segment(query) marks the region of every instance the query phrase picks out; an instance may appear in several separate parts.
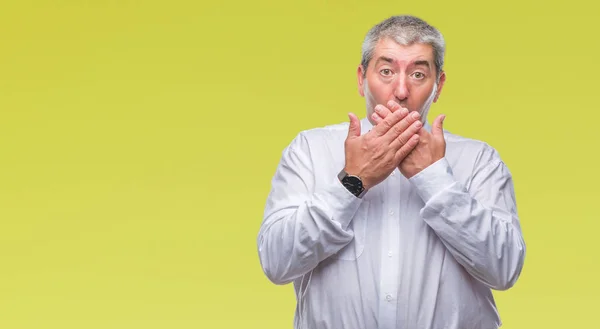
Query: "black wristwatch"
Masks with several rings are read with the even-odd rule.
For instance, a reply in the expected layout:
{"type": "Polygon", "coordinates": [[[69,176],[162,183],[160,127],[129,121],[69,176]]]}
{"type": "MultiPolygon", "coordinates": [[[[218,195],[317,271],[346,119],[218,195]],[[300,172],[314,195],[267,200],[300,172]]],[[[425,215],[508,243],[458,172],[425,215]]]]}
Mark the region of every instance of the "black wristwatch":
{"type": "Polygon", "coordinates": [[[338,178],[342,184],[347,190],[358,198],[362,198],[367,191],[364,187],[361,178],[357,176],[350,175],[343,170],[338,174],[338,178]]]}

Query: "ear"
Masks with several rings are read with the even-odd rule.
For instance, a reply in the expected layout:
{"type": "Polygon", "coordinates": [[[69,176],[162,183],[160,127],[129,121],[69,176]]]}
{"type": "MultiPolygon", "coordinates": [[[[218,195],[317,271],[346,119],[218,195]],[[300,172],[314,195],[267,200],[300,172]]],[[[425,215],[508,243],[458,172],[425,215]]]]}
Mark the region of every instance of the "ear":
{"type": "Polygon", "coordinates": [[[357,74],[358,88],[359,94],[362,96],[360,97],[364,97],[364,82],[363,73],[364,73],[362,65],[359,65],[357,69],[357,74]]]}
{"type": "Polygon", "coordinates": [[[440,95],[445,82],[446,76],[445,72],[443,71],[442,71],[439,82],[435,97],[433,102],[437,102],[438,99],[440,95]]]}

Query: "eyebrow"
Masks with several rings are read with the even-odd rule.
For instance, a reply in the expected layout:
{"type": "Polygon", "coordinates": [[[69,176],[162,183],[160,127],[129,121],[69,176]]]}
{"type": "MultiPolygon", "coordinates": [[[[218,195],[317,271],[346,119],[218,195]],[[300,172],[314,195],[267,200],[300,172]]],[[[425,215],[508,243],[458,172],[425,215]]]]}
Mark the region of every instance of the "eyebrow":
{"type": "MultiPolygon", "coordinates": [[[[381,56],[376,60],[376,64],[382,61],[392,64],[394,63],[394,59],[389,57],[384,56],[381,56]]],[[[427,67],[430,68],[430,63],[426,60],[417,60],[411,65],[417,66],[422,65],[427,67]]]]}
{"type": "Polygon", "coordinates": [[[418,60],[414,62],[413,65],[417,66],[421,65],[428,66],[426,67],[430,68],[430,65],[428,61],[424,60],[418,60]]]}
{"type": "Polygon", "coordinates": [[[393,64],[394,61],[395,60],[389,57],[384,56],[380,56],[377,60],[376,63],[381,62],[379,61],[384,61],[389,63],[392,64],[393,64]]]}

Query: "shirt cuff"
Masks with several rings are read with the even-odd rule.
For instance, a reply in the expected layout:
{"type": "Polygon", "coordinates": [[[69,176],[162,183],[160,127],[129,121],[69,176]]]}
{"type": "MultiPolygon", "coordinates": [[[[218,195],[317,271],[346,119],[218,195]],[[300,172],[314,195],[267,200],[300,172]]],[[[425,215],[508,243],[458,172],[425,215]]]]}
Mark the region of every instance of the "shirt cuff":
{"type": "Polygon", "coordinates": [[[426,204],[436,195],[456,182],[453,176],[452,170],[446,158],[444,157],[437,161],[410,178],[409,180],[416,189],[418,194],[426,204]]]}
{"type": "Polygon", "coordinates": [[[336,175],[330,180],[330,181],[323,193],[323,199],[332,211],[331,219],[341,224],[342,229],[346,230],[347,229],[355,214],[364,200],[355,196],[344,187],[336,175]]]}

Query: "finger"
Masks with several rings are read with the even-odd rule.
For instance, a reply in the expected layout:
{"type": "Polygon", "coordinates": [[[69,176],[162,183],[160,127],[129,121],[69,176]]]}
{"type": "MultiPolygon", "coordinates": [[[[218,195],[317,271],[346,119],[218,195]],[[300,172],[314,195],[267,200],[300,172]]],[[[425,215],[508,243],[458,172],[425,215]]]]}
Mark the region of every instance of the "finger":
{"type": "Polygon", "coordinates": [[[438,138],[443,138],[443,122],[445,118],[445,115],[439,115],[434,121],[434,123],[432,125],[432,135],[438,138]]]}
{"type": "Polygon", "coordinates": [[[422,127],[421,121],[417,119],[413,119],[415,120],[401,133],[394,140],[390,142],[390,148],[396,150],[400,149],[403,145],[407,144],[410,139],[417,134],[417,138],[419,132],[422,127]]]}
{"type": "Polygon", "coordinates": [[[378,115],[377,113],[373,113],[371,117],[375,123],[376,125],[380,123],[382,120],[383,122],[383,118],[378,115]]]}
{"type": "MultiPolygon", "coordinates": [[[[416,121],[421,117],[418,112],[413,111],[403,119],[387,131],[383,138],[383,143],[390,144],[416,121]]],[[[397,111],[393,114],[398,113],[397,111]]]]}
{"type": "Polygon", "coordinates": [[[374,135],[377,137],[380,137],[384,135],[395,125],[408,115],[408,110],[403,109],[395,112],[389,115],[384,119],[372,130],[374,135]]]}
{"type": "Polygon", "coordinates": [[[417,135],[413,135],[401,148],[396,151],[394,159],[394,163],[399,164],[413,151],[418,144],[419,142],[419,136],[417,135]]]}
{"type": "Polygon", "coordinates": [[[379,115],[382,119],[385,119],[388,115],[392,113],[389,109],[382,105],[378,105],[374,107],[374,109],[375,113],[379,115]]]}
{"type": "Polygon", "coordinates": [[[348,132],[348,136],[349,138],[354,137],[359,137],[361,133],[361,129],[360,122],[358,118],[355,114],[352,113],[348,113],[349,120],[350,120],[348,132]]]}
{"type": "Polygon", "coordinates": [[[387,104],[388,109],[392,112],[396,112],[396,111],[401,109],[402,107],[396,102],[392,100],[389,100],[387,104]]]}

